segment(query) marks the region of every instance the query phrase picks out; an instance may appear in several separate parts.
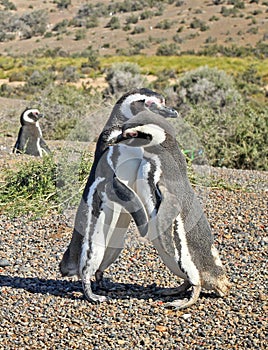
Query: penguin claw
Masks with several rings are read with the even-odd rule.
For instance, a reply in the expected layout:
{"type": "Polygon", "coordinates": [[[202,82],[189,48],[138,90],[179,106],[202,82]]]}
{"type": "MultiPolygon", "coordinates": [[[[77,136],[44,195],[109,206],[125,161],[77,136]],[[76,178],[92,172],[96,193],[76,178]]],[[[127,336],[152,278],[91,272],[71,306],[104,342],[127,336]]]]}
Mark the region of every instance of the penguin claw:
{"type": "Polygon", "coordinates": [[[189,304],[189,300],[185,298],[185,299],[173,301],[174,302],[168,302],[164,304],[164,307],[168,308],[173,307],[177,309],[180,309],[185,308],[193,304],[189,304]]]}

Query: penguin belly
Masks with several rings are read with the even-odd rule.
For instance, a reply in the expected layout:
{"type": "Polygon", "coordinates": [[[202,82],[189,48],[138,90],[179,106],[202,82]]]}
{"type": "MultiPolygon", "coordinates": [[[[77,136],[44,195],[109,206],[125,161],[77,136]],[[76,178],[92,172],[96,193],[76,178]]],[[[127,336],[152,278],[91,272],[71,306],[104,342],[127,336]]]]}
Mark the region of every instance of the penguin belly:
{"type": "Polygon", "coordinates": [[[114,170],[117,177],[124,183],[134,189],[134,183],[137,177],[137,173],[143,158],[143,149],[138,147],[135,148],[124,145],[117,145],[119,155],[116,164],[114,164],[114,170]]]}

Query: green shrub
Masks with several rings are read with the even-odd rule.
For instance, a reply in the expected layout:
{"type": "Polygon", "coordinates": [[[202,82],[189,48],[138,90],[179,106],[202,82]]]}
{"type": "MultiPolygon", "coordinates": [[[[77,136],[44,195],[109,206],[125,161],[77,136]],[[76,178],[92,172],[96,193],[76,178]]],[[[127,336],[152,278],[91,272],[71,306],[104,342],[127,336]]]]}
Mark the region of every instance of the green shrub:
{"type": "Polygon", "coordinates": [[[54,1],[52,2],[57,4],[57,8],[60,9],[67,9],[71,4],[71,0],[52,0],[54,1]]]}
{"type": "Polygon", "coordinates": [[[129,63],[119,63],[115,64],[109,69],[107,71],[106,81],[108,82],[109,86],[105,93],[105,94],[119,96],[134,88],[143,87],[147,84],[146,80],[140,73],[140,69],[137,64],[129,63]]]}
{"type": "MultiPolygon", "coordinates": [[[[100,97],[98,93],[90,95],[86,90],[80,90],[72,86],[57,85],[55,86],[49,86],[34,97],[32,104],[36,105],[44,113],[45,117],[42,124],[42,128],[45,138],[50,139],[68,139],[76,127],[76,125],[89,116],[92,110],[96,108],[97,103],[99,103],[100,97]]],[[[91,141],[95,138],[98,131],[96,132],[96,126],[94,124],[85,127],[88,133],[88,140],[91,136],[91,141]]]]}
{"type": "Polygon", "coordinates": [[[68,146],[60,152],[58,156],[47,156],[41,159],[30,157],[24,157],[21,162],[17,164],[17,169],[8,169],[1,172],[4,179],[3,184],[0,189],[0,210],[7,212],[12,216],[32,213],[35,216],[42,215],[51,210],[63,211],[70,208],[76,208],[81,198],[81,193],[85,185],[92,163],[92,155],[88,152],[78,150],[68,146]]]}
{"type": "Polygon", "coordinates": [[[86,38],[86,30],[84,29],[78,29],[75,33],[75,38],[74,38],[76,41],[83,40],[86,38]]]}
{"type": "Polygon", "coordinates": [[[8,0],[2,0],[1,3],[2,6],[4,6],[4,9],[5,11],[10,10],[16,11],[17,9],[16,5],[10,1],[8,0]]]}
{"type": "Polygon", "coordinates": [[[113,29],[111,30],[120,29],[120,21],[118,17],[114,16],[113,16],[107,24],[106,27],[113,29]]]}
{"type": "Polygon", "coordinates": [[[237,90],[233,79],[223,71],[214,68],[210,68],[205,66],[186,73],[180,79],[178,87],[179,95],[183,102],[192,105],[198,105],[196,104],[206,105],[215,110],[232,109],[237,103],[241,101],[241,95],[237,90]]]}
{"type": "Polygon", "coordinates": [[[126,20],[126,24],[136,24],[138,22],[139,18],[137,15],[132,14],[132,15],[127,17],[126,20]]]}
{"type": "Polygon", "coordinates": [[[171,44],[162,44],[157,48],[156,55],[159,56],[172,56],[179,55],[180,53],[180,49],[178,45],[174,43],[169,43],[171,44]]]}
{"type": "Polygon", "coordinates": [[[53,84],[55,79],[55,74],[51,71],[45,71],[35,70],[26,80],[23,90],[28,94],[36,93],[45,88],[49,85],[53,84]]]}
{"type": "Polygon", "coordinates": [[[10,212],[14,215],[23,212],[36,212],[43,211],[48,205],[48,201],[52,201],[56,193],[56,166],[52,157],[45,157],[40,160],[34,159],[27,162],[22,162],[16,171],[8,170],[4,176],[4,186],[1,187],[0,198],[0,202],[1,208],[10,212]]]}
{"type": "Polygon", "coordinates": [[[132,35],[136,34],[140,34],[145,32],[145,28],[141,26],[135,26],[132,32],[131,33],[132,35]]]}
{"type": "MultiPolygon", "coordinates": [[[[200,67],[201,68],[186,73],[180,78],[179,83],[175,88],[178,94],[177,105],[177,109],[185,118],[186,124],[190,126],[191,134],[188,127],[186,136],[182,135],[182,131],[186,127],[181,125],[177,126],[178,140],[182,145],[182,147],[194,150],[198,152],[203,149],[211,165],[216,166],[225,166],[230,168],[251,169],[267,170],[267,149],[263,146],[267,144],[268,108],[265,106],[261,106],[245,101],[237,88],[234,80],[224,72],[214,68],[200,67]]],[[[251,67],[241,75],[239,82],[244,81],[244,84],[260,84],[259,78],[254,67],[251,67]]],[[[178,120],[172,123],[178,123],[178,120]]]]}
{"type": "Polygon", "coordinates": [[[229,168],[268,170],[267,159],[267,148],[263,145],[267,144],[268,108],[255,108],[247,104],[240,103],[232,110],[222,113],[218,113],[207,107],[199,106],[194,107],[186,116],[186,120],[191,126],[201,141],[210,164],[214,166],[225,166],[229,168]]]}
{"type": "Polygon", "coordinates": [[[156,24],[155,28],[160,29],[162,29],[166,30],[171,28],[174,23],[175,22],[168,19],[165,19],[160,22],[156,24]]]}

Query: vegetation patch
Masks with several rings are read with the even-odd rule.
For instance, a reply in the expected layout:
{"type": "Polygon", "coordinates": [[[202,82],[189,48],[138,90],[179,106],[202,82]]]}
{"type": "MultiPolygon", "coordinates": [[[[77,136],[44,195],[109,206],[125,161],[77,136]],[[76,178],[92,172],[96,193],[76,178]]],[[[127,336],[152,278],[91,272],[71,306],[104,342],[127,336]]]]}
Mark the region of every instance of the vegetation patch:
{"type": "Polygon", "coordinates": [[[72,152],[68,153],[65,149],[57,158],[54,156],[47,156],[40,159],[24,156],[17,163],[17,169],[11,168],[2,170],[3,183],[0,189],[0,211],[8,212],[10,216],[15,216],[30,213],[35,217],[52,210],[56,210],[61,212],[68,208],[73,208],[77,207],[91,167],[92,161],[92,154],[87,152],[75,152],[77,157],[71,157],[72,152]]]}

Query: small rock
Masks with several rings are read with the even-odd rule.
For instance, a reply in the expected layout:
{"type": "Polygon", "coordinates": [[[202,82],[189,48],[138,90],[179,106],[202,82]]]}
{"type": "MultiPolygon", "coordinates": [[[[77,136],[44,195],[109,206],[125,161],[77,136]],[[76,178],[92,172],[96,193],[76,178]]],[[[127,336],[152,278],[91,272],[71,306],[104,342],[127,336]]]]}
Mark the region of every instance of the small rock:
{"type": "Polygon", "coordinates": [[[11,265],[7,259],[0,259],[0,267],[6,267],[11,265]]]}
{"type": "Polygon", "coordinates": [[[185,320],[187,320],[191,318],[191,314],[190,313],[186,313],[182,315],[182,318],[185,320]]]}
{"type": "Polygon", "coordinates": [[[168,328],[162,325],[156,325],[155,329],[157,330],[155,331],[161,332],[165,332],[167,329],[168,328]]]}

